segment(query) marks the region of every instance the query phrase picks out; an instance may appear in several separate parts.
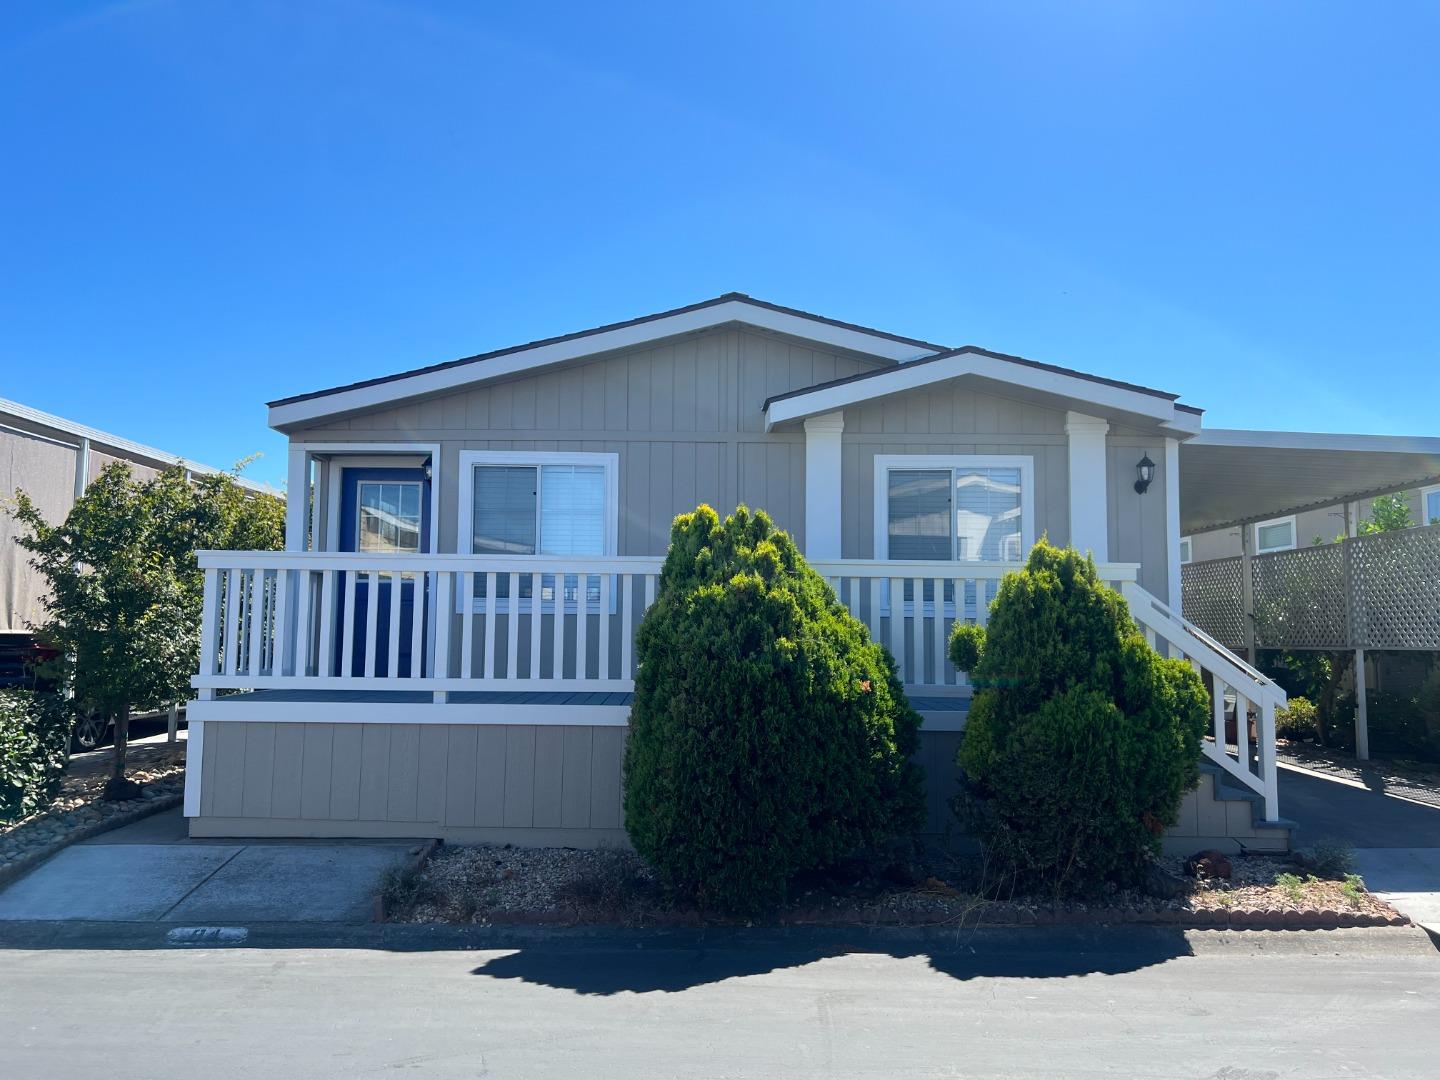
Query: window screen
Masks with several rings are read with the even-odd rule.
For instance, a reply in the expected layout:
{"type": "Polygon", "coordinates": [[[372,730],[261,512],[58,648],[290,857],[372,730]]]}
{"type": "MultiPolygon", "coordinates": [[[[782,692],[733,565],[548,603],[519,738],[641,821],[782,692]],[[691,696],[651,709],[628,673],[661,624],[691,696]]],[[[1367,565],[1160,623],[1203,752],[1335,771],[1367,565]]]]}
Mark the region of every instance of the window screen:
{"type": "Polygon", "coordinates": [[[1427,492],[1424,502],[1423,524],[1435,524],[1440,523],[1440,490],[1427,492]]]}

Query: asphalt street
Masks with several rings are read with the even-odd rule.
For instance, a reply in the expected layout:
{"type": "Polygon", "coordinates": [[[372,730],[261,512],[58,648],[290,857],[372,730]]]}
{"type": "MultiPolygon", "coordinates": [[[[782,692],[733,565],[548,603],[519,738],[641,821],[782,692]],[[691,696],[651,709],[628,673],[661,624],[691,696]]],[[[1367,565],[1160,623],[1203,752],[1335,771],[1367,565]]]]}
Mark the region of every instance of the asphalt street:
{"type": "Polygon", "coordinates": [[[1302,1077],[1433,1077],[1440,1054],[1440,958],[1428,936],[1416,929],[1315,932],[1181,932],[1148,927],[1107,931],[1057,928],[922,936],[849,932],[734,935],[449,931],[417,927],[252,928],[239,948],[189,947],[161,926],[11,924],[0,933],[0,1040],[7,1076],[157,1080],[172,1077],[523,1077],[1175,1077],[1225,1080],[1302,1077]]]}

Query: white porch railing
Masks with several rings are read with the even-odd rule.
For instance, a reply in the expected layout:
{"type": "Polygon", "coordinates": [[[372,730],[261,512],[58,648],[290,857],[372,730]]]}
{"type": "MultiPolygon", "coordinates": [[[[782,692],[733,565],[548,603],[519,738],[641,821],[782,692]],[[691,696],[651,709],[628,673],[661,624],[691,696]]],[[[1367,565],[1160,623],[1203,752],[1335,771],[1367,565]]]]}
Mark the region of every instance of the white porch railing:
{"type": "MultiPolygon", "coordinates": [[[[654,600],[663,559],[651,557],[504,557],[283,552],[200,552],[205,579],[200,668],[192,683],[203,699],[222,689],[403,690],[431,692],[438,701],[454,691],[629,691],[635,686],[634,634],[643,613],[654,600]]],[[[910,692],[966,695],[969,681],[948,662],[947,643],[956,620],[984,624],[1001,579],[1021,564],[839,560],[812,563],[846,605],[891,652],[910,692]]],[[[1236,780],[1263,795],[1268,819],[1277,815],[1273,713],[1286,699],[1279,688],[1140,587],[1134,564],[1100,565],[1100,577],[1123,592],[1149,641],[1189,660],[1213,688],[1214,736],[1204,752],[1236,780]],[[1235,750],[1230,752],[1225,710],[1235,700],[1235,750]],[[1253,713],[1258,723],[1253,750],[1245,717],[1253,713]]]]}
{"type": "Polygon", "coordinates": [[[623,691],[633,690],[635,626],[655,596],[661,558],[537,558],[275,552],[201,552],[198,559],[205,574],[200,670],[192,685],[198,689],[428,690],[437,693],[484,689],[623,691]]]}
{"type": "MultiPolygon", "coordinates": [[[[941,694],[968,691],[968,678],[949,663],[947,644],[956,620],[984,625],[1002,577],[1023,567],[1023,563],[821,560],[810,564],[830,582],[841,602],[869,628],[872,639],[887,646],[896,661],[901,679],[908,689],[941,694]],[[901,598],[900,618],[896,616],[894,599],[901,598]]],[[[1138,567],[1132,564],[1107,564],[1097,567],[1102,579],[1116,588],[1136,580],[1138,567]]]]}
{"type": "Polygon", "coordinates": [[[1278,818],[1278,782],[1275,749],[1275,712],[1288,702],[1284,690],[1134,582],[1122,588],[1134,618],[1153,647],[1164,641],[1170,656],[1184,657],[1207,683],[1212,698],[1212,728],[1202,752],[1232,778],[1262,796],[1266,821],[1278,818]],[[1233,701],[1233,752],[1227,714],[1233,701]],[[1253,718],[1256,726],[1252,748],[1249,721],[1253,718]]]}

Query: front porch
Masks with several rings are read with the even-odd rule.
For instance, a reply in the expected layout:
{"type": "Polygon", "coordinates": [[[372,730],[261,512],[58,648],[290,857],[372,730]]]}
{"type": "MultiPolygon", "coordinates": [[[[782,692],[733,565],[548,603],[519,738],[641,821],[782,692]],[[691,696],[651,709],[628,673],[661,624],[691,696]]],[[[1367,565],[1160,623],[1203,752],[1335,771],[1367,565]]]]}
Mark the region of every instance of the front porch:
{"type": "MultiPolygon", "coordinates": [[[[192,749],[204,766],[192,771],[185,804],[194,835],[446,835],[452,839],[567,844],[625,843],[620,805],[621,763],[636,670],[634,633],[657,592],[662,559],[646,557],[577,558],[294,552],[202,552],[205,580],[201,667],[189,711],[192,749]]],[[[972,693],[967,678],[949,663],[945,647],[956,620],[984,623],[1002,577],[1020,564],[833,560],[811,563],[893,656],[911,702],[924,719],[920,757],[928,778],[929,834],[949,829],[955,757],[972,693]]],[[[1100,576],[1125,594],[1138,624],[1153,646],[1187,660],[1202,674],[1215,699],[1214,726],[1203,750],[1212,772],[1188,806],[1176,844],[1193,846],[1192,837],[1253,847],[1282,846],[1274,755],[1274,709],[1285,700],[1278,688],[1138,586],[1134,565],[1105,564],[1100,576]],[[1233,723],[1235,712],[1254,716],[1254,729],[1233,723]]]]}

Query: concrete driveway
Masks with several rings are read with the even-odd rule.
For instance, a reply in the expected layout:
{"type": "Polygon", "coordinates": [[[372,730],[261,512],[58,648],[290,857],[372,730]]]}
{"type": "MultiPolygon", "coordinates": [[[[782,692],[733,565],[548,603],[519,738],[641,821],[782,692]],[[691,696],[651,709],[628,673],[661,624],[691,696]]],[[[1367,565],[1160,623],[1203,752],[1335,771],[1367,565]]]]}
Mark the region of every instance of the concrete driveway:
{"type": "Polygon", "coordinates": [[[1279,775],[1281,813],[1298,824],[1294,839],[1299,848],[1325,838],[1343,839],[1354,845],[1357,869],[1369,887],[1417,923],[1440,935],[1440,808],[1397,797],[1372,780],[1369,784],[1332,778],[1282,764],[1279,775]]]}
{"type": "Polygon", "coordinates": [[[33,921],[160,922],[209,925],[243,925],[253,922],[364,922],[373,917],[373,899],[380,876],[415,847],[413,842],[275,841],[256,842],[191,841],[186,837],[185,820],[177,808],[66,849],[0,893],[0,920],[33,921]]]}

